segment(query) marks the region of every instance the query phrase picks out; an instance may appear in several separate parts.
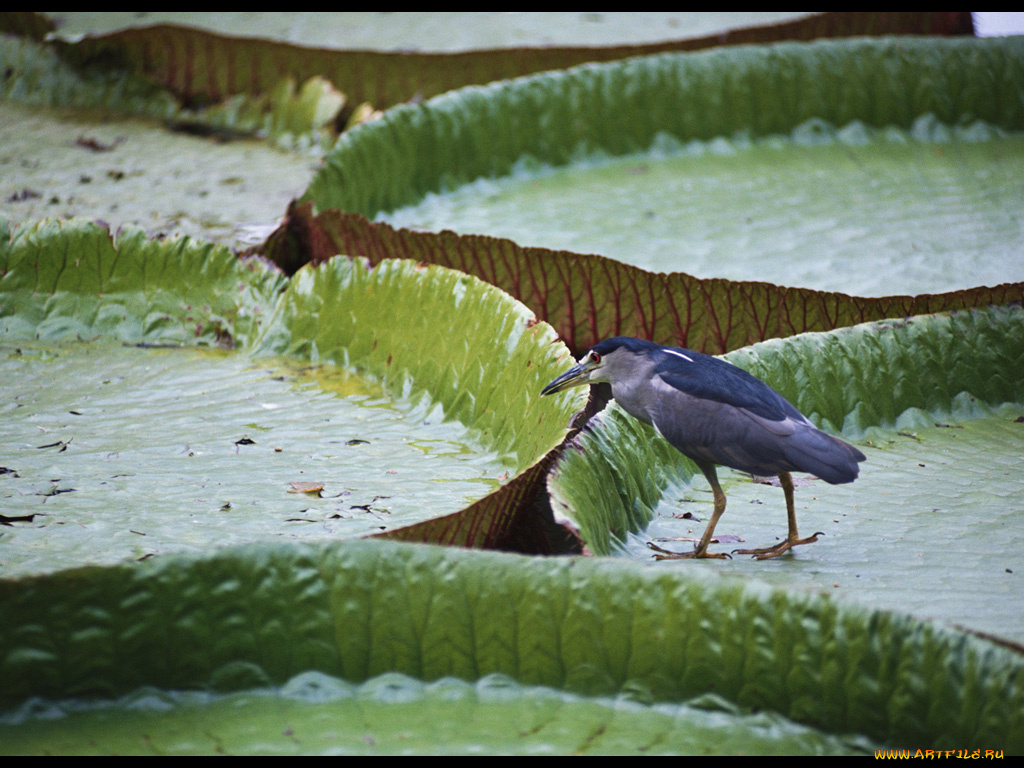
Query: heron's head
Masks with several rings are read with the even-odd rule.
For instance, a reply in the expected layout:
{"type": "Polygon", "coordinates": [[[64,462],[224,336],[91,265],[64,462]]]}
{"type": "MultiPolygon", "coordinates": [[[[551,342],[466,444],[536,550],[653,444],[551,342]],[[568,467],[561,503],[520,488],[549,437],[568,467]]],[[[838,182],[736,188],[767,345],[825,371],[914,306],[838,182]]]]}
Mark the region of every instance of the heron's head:
{"type": "Polygon", "coordinates": [[[622,381],[638,370],[642,359],[646,359],[647,355],[662,348],[658,345],[649,341],[628,337],[616,337],[599,342],[585,354],[574,367],[552,381],[542,390],[541,395],[548,395],[573,387],[592,383],[607,382],[614,384],[622,381]]]}

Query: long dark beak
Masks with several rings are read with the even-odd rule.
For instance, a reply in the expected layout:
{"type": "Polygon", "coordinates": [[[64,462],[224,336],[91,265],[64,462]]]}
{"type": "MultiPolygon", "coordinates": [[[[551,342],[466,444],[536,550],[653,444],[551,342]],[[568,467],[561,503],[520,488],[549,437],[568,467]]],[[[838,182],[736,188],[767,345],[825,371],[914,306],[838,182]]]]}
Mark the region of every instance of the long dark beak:
{"type": "Polygon", "coordinates": [[[590,369],[585,363],[579,363],[569,370],[546,385],[541,392],[541,396],[552,394],[576,386],[584,385],[588,383],[586,376],[590,369]]]}

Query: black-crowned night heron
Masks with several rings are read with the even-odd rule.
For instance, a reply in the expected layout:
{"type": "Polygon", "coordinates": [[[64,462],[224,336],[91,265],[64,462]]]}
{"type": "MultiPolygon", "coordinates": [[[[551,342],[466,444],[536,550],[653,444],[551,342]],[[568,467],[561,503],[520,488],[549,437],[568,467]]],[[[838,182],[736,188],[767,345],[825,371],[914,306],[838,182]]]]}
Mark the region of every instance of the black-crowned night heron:
{"type": "Polygon", "coordinates": [[[821,533],[802,539],[798,538],[791,471],[806,472],[835,485],[855,481],[865,456],[858,449],[816,428],[780,394],[750,374],[722,360],[701,353],[628,337],[617,337],[597,343],[574,367],[547,385],[540,394],[547,395],[575,386],[608,381],[615,401],[630,415],[650,425],[701,469],[714,493],[714,512],[704,534],[692,552],[676,553],[648,544],[662,554],[658,558],[724,558],[728,555],[709,553],[707,549],[727,502],[718,480],[715,466],[720,464],[758,476],[777,475],[785,494],[788,516],[788,538],[774,547],[734,550],[761,559],[774,558],[795,546],[815,542],[821,533]]]}

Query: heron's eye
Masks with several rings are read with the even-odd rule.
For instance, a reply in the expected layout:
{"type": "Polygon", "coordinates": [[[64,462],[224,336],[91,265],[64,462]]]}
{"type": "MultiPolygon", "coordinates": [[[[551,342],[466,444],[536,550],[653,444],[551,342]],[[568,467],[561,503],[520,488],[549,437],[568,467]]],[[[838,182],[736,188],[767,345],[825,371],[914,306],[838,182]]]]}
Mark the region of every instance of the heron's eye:
{"type": "Polygon", "coordinates": [[[593,364],[600,364],[601,360],[601,355],[597,353],[592,351],[590,354],[591,360],[593,364]]]}

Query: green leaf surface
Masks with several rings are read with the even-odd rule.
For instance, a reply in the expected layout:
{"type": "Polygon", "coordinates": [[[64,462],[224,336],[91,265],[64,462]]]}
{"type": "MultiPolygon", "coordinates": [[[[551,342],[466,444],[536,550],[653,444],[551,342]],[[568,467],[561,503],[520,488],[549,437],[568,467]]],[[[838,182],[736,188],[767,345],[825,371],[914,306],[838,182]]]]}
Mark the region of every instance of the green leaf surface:
{"type": "Polygon", "coordinates": [[[447,677],[428,684],[400,674],[387,674],[357,685],[318,673],[306,673],[289,680],[284,686],[230,694],[177,693],[145,688],[116,701],[89,703],[77,701],[29,704],[9,717],[0,716],[0,737],[6,754],[320,754],[343,755],[424,754],[477,755],[484,754],[562,755],[866,754],[871,746],[867,739],[839,737],[800,725],[771,712],[749,713],[713,695],[689,704],[646,705],[624,696],[617,698],[585,697],[539,686],[524,686],[503,675],[490,675],[474,683],[447,677]]]}
{"type": "Polygon", "coordinates": [[[512,456],[518,472],[558,443],[571,410],[556,413],[538,396],[548,374],[559,367],[561,354],[549,325],[535,324],[533,314],[521,304],[465,274],[437,267],[422,267],[410,261],[390,261],[370,270],[361,262],[338,258],[318,268],[305,269],[293,277],[276,318],[256,350],[261,353],[282,354],[356,367],[382,380],[390,389],[408,397],[428,393],[444,406],[446,417],[474,425],[485,444],[499,445],[512,456]],[[564,419],[553,428],[550,421],[564,419]]]}
{"type": "Polygon", "coordinates": [[[171,117],[179,107],[178,100],[170,93],[127,71],[101,67],[74,67],[63,60],[51,46],[35,40],[0,34],[0,61],[4,65],[5,76],[0,83],[0,95],[4,109],[12,102],[39,107],[75,107],[87,109],[106,109],[128,114],[147,115],[158,119],[171,117]]]}
{"type": "Polygon", "coordinates": [[[32,339],[44,341],[87,339],[100,336],[124,342],[246,346],[260,333],[286,282],[285,277],[257,259],[240,260],[226,248],[181,237],[161,243],[149,240],[143,231],[131,227],[119,232],[115,240],[105,229],[93,223],[48,221],[10,231],[8,223],[0,219],[0,340],[32,339]]]}
{"type": "MultiPolygon", "coordinates": [[[[6,620],[0,628],[0,698],[9,712],[36,696],[27,713],[45,711],[47,699],[116,699],[142,687],[231,691],[283,684],[302,672],[317,671],[357,683],[395,672],[427,683],[453,677],[471,682],[505,674],[526,686],[544,685],[587,697],[622,697],[648,704],[680,704],[709,692],[747,711],[771,710],[797,722],[833,733],[859,734],[892,745],[961,748],[966,744],[1020,751],[1024,668],[1019,655],[975,638],[896,615],[864,612],[809,594],[773,592],[756,581],[731,581],[705,570],[639,568],[630,563],[585,559],[540,559],[384,542],[318,545],[300,544],[251,547],[204,558],[168,557],[133,565],[78,570],[0,584],[0,607],[6,620]]],[[[247,713],[222,721],[222,705],[212,708],[218,725],[237,734],[247,713]]],[[[19,717],[31,735],[39,725],[19,717]]]]}
{"type": "MultiPolygon", "coordinates": [[[[1024,311],[1015,306],[870,324],[823,334],[806,334],[738,350],[726,358],[768,381],[818,424],[854,440],[869,457],[856,483],[833,487],[816,480],[799,480],[795,496],[802,534],[823,531],[825,539],[776,561],[665,562],[662,567],[718,569],[757,576],[780,588],[821,590],[861,604],[901,611],[1024,643],[1024,604],[1016,577],[1024,570],[1018,461],[1024,446],[1024,311]]],[[[609,406],[567,450],[548,481],[556,510],[573,520],[590,548],[649,561],[648,540],[674,551],[688,551],[710,518],[711,496],[701,474],[677,451],[615,406],[609,406]]],[[[722,481],[730,504],[715,533],[736,537],[712,548],[719,551],[774,543],[786,533],[783,495],[778,488],[750,482],[749,476],[725,471],[722,481]]]]}
{"type": "Polygon", "coordinates": [[[100,342],[86,345],[0,347],[0,376],[5,382],[0,434],[8,474],[0,486],[0,501],[7,524],[0,535],[0,576],[6,577],[89,564],[108,563],[259,541],[363,537],[452,514],[497,489],[513,470],[469,428],[444,418],[443,409],[425,397],[419,405],[391,396],[381,386],[330,365],[311,367],[293,360],[257,360],[243,353],[125,347],[100,342]],[[304,494],[292,485],[304,483],[314,488],[304,494]]]}

